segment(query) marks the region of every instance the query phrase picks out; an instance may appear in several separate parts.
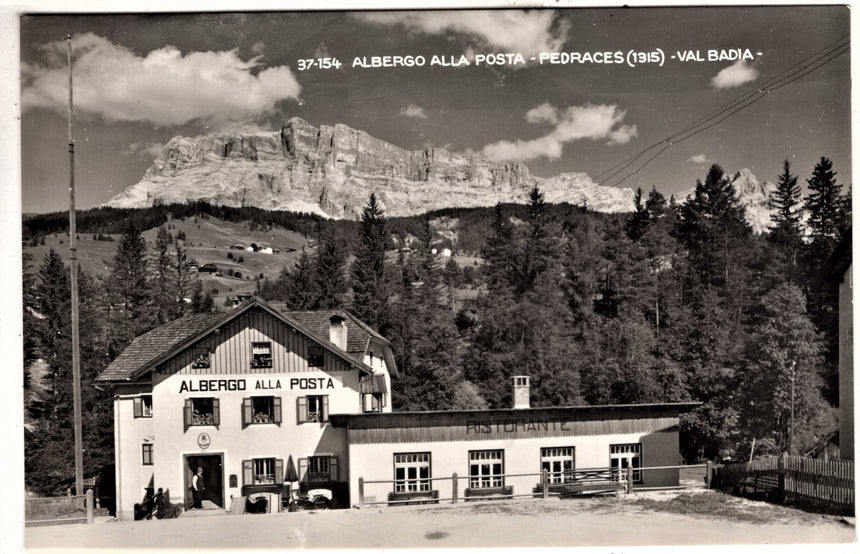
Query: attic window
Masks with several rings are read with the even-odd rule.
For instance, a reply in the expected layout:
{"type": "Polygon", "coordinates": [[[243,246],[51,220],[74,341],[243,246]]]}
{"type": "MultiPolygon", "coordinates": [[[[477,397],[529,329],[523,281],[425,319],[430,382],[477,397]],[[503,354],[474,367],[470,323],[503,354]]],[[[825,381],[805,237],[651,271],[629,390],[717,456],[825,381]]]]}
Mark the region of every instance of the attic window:
{"type": "Polygon", "coordinates": [[[316,344],[308,344],[308,367],[316,367],[320,368],[324,367],[324,350],[320,345],[316,344]]]}
{"type": "Polygon", "coordinates": [[[251,364],[252,368],[272,368],[272,349],[271,342],[252,342],[252,350],[253,358],[251,364]]]}
{"type": "Polygon", "coordinates": [[[211,366],[211,354],[207,348],[193,348],[193,354],[192,369],[209,369],[211,366]]]}

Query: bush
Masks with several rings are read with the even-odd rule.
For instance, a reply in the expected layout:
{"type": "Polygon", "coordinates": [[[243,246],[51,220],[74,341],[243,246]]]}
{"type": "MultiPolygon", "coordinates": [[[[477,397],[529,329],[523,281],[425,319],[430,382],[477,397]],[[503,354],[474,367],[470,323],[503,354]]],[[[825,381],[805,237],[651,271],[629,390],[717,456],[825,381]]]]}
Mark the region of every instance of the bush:
{"type": "Polygon", "coordinates": [[[231,260],[235,259],[234,258],[233,254],[230,252],[227,253],[227,258],[231,260]]]}

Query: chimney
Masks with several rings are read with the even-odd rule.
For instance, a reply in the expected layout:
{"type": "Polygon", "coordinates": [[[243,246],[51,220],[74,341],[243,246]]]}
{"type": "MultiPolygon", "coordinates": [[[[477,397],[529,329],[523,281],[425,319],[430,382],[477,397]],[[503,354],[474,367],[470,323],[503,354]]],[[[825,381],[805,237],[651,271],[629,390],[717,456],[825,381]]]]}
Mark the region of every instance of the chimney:
{"type": "Polygon", "coordinates": [[[347,351],[347,329],[345,319],[339,315],[335,315],[330,318],[330,331],[329,336],[330,342],[342,350],[347,351]]]}
{"type": "Polygon", "coordinates": [[[530,409],[530,376],[513,376],[513,409],[530,409]]]}

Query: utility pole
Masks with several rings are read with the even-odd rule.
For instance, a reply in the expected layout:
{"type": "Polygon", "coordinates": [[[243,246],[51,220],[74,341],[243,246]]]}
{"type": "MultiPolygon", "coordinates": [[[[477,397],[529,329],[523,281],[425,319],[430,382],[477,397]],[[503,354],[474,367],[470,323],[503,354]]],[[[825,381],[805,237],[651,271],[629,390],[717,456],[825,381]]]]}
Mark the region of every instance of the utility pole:
{"type": "Polygon", "coordinates": [[[790,416],[789,439],[789,455],[793,455],[794,447],[793,435],[794,425],[795,390],[795,382],[796,378],[795,371],[796,362],[792,359],[791,366],[790,380],[791,384],[791,399],[790,416]]]}
{"type": "Polygon", "coordinates": [[[79,327],[78,268],[76,246],[76,223],[74,171],[74,143],[72,133],[73,94],[72,67],[72,36],[67,34],[66,38],[68,45],[68,90],[69,98],[68,121],[68,134],[70,181],[69,189],[70,193],[69,233],[70,243],[71,281],[71,307],[73,374],[74,436],[75,480],[75,494],[79,496],[83,494],[82,425],[81,402],[81,383],[79,327]]]}

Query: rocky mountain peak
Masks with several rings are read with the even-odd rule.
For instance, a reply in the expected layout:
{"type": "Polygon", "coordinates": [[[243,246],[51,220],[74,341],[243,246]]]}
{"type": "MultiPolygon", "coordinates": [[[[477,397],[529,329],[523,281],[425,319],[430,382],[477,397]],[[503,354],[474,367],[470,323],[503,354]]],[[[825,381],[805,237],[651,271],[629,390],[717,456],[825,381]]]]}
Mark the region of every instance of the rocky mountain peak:
{"type": "MultiPolygon", "coordinates": [[[[441,208],[491,206],[499,202],[526,203],[532,187],[539,186],[547,202],[583,205],[601,212],[625,212],[634,210],[633,189],[598,186],[586,173],[567,173],[544,179],[532,175],[523,162],[502,163],[489,161],[473,154],[453,152],[443,148],[408,150],[342,124],[314,126],[300,117],[292,117],[277,131],[239,128],[196,137],[176,137],[168,142],[139,182],[111,199],[106,205],[118,207],[145,207],[158,200],[168,203],[202,200],[217,204],[316,213],[328,217],[356,219],[372,191],[389,216],[410,216],[441,208]]],[[[767,182],[760,184],[747,168],[734,175],[733,182],[749,211],[756,210],[754,227],[761,230],[770,216],[760,212],[773,185],[767,182]]]]}

